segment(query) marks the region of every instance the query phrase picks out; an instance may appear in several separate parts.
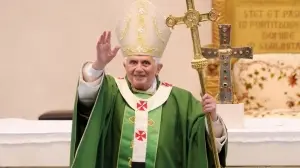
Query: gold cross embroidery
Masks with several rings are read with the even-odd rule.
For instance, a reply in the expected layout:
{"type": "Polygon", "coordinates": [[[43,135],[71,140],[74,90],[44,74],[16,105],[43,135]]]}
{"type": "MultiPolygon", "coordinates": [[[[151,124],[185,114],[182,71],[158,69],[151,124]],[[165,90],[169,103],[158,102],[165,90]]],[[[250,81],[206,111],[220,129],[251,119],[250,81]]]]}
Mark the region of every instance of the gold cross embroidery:
{"type": "Polygon", "coordinates": [[[129,167],[132,167],[132,161],[131,157],[127,158],[129,159],[128,164],[129,167]]]}
{"type": "MultiPolygon", "coordinates": [[[[133,116],[129,118],[130,123],[134,124],[135,122],[135,116],[133,116]]],[[[148,120],[148,125],[151,126],[153,126],[155,122],[151,119],[148,120]]]]}

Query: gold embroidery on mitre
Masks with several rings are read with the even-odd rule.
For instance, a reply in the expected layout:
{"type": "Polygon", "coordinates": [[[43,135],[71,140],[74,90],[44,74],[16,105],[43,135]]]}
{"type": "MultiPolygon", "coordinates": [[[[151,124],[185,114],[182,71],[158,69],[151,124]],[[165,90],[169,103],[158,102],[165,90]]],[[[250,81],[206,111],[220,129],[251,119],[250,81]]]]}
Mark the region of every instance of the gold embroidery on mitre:
{"type": "Polygon", "coordinates": [[[137,53],[141,54],[142,53],[146,55],[154,55],[155,52],[158,52],[158,48],[150,47],[145,43],[145,34],[146,30],[145,21],[145,15],[148,15],[147,6],[144,0],[139,0],[139,4],[137,16],[138,18],[137,39],[137,45],[133,47],[129,46],[125,47],[123,47],[123,51],[127,56],[131,55],[135,55],[137,53]]]}
{"type": "Polygon", "coordinates": [[[130,22],[131,22],[131,16],[130,15],[128,16],[124,19],[125,25],[125,27],[121,30],[119,39],[121,42],[126,35],[127,35],[130,22]]]}
{"type": "Polygon", "coordinates": [[[161,42],[165,44],[167,42],[163,39],[162,34],[162,33],[158,27],[156,17],[153,17],[152,20],[153,20],[153,24],[155,28],[155,31],[157,36],[161,41],[161,42]]]}
{"type": "Polygon", "coordinates": [[[171,34],[171,30],[165,23],[165,18],[149,0],[135,0],[130,7],[124,19],[119,21],[117,25],[116,30],[117,37],[121,46],[121,49],[125,57],[131,56],[144,55],[159,57],[161,57],[164,51],[168,41],[171,34]]]}

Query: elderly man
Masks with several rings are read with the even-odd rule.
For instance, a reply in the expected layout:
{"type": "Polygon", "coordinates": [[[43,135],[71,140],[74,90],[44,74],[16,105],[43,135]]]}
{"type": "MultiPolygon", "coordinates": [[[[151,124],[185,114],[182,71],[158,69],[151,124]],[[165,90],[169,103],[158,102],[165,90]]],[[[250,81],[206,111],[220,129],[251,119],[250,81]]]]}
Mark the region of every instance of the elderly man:
{"type": "Polygon", "coordinates": [[[225,166],[227,143],[227,132],[224,124],[221,119],[216,113],[216,102],[209,94],[204,95],[201,103],[193,97],[191,93],[160,80],[158,76],[162,66],[160,59],[172,32],[165,25],[165,18],[158,13],[156,8],[147,0],[137,0],[132,5],[126,17],[119,22],[116,31],[121,47],[111,49],[111,32],[103,32],[97,44],[97,59],[93,62],[85,63],[80,74],[72,127],[71,156],[71,168],[78,168],[168,168],[214,168],[213,156],[209,142],[205,116],[206,113],[211,113],[213,121],[216,143],[221,164],[225,166]],[[120,48],[123,52],[126,74],[125,78],[114,78],[104,72],[105,67],[116,55],[120,48]]]}

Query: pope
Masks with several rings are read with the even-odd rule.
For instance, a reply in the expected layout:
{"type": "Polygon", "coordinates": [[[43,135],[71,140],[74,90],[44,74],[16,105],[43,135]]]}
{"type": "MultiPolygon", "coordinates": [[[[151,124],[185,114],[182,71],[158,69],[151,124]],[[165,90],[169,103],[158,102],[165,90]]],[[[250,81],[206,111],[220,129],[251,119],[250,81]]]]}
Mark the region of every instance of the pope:
{"type": "Polygon", "coordinates": [[[170,29],[165,24],[165,19],[153,4],[147,0],[136,0],[131,5],[125,17],[117,24],[116,33],[121,47],[111,47],[111,31],[105,31],[100,37],[96,47],[97,53],[95,61],[84,63],[80,73],[76,96],[72,125],[72,130],[70,167],[75,168],[190,168],[214,168],[214,163],[205,114],[210,113],[212,117],[215,139],[221,165],[225,167],[228,141],[226,127],[220,116],[216,112],[216,101],[211,95],[205,94],[200,102],[190,92],[159,79],[159,74],[163,67],[161,59],[171,33],[170,29]],[[115,78],[105,73],[105,67],[117,54],[120,49],[123,53],[124,59],[123,65],[127,74],[120,78],[115,78]]]}

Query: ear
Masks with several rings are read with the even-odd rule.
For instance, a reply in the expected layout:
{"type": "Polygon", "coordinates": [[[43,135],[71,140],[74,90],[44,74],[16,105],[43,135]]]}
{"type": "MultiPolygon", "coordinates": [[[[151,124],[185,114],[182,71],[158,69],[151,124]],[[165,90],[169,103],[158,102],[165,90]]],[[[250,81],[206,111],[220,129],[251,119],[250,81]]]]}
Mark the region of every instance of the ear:
{"type": "Polygon", "coordinates": [[[156,74],[157,76],[163,67],[163,64],[158,64],[157,67],[157,74],[156,74]]]}

